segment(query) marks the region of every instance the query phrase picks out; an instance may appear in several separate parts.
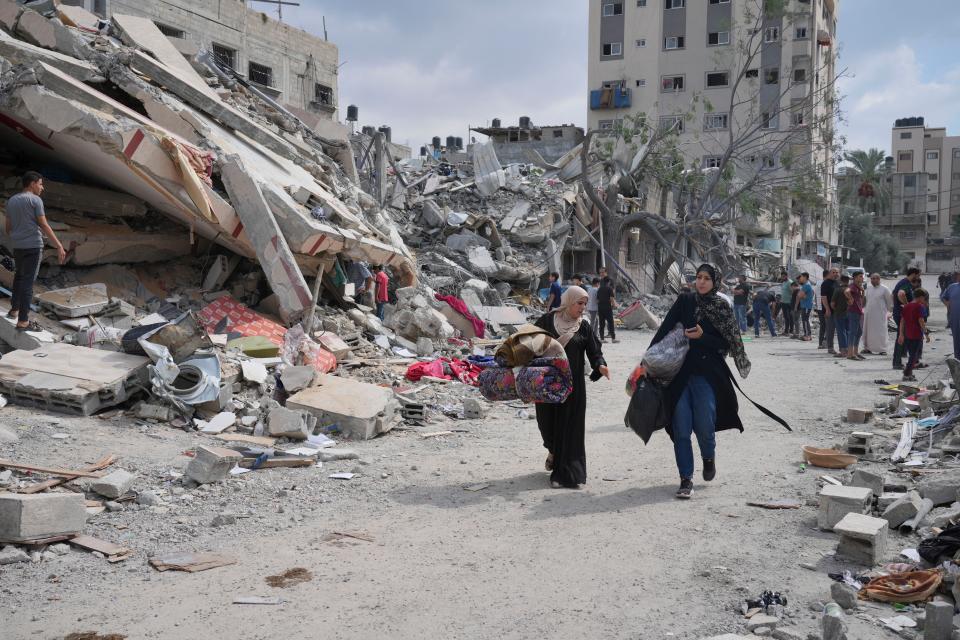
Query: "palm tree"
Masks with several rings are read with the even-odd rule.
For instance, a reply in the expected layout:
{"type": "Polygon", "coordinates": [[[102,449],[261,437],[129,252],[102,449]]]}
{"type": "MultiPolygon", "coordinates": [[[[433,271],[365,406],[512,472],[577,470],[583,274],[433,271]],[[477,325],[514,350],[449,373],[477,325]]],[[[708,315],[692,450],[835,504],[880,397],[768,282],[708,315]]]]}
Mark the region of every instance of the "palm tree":
{"type": "Polygon", "coordinates": [[[889,212],[890,198],[889,190],[886,180],[887,172],[884,151],[872,147],[869,151],[857,150],[844,153],[844,160],[850,164],[857,176],[856,180],[848,181],[844,190],[840,195],[843,204],[857,204],[862,212],[872,211],[878,214],[889,212]]]}

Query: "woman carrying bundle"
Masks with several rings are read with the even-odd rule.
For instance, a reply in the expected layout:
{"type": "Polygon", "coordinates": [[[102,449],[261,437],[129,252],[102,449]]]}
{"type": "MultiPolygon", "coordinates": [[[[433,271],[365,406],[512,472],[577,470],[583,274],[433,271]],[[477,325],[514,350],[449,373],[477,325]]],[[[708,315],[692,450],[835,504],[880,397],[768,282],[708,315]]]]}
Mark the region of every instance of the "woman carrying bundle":
{"type": "Polygon", "coordinates": [[[597,335],[583,316],[588,300],[588,293],[580,287],[571,286],[562,294],[560,307],[542,316],[535,324],[546,331],[564,347],[573,377],[573,389],[568,398],[561,404],[537,403],[536,416],[545,447],[549,453],[546,460],[546,469],[551,472],[551,485],[555,488],[577,488],[586,482],[585,427],[586,399],[586,387],[584,379],[585,354],[592,368],[591,381],[610,376],[597,335]]]}

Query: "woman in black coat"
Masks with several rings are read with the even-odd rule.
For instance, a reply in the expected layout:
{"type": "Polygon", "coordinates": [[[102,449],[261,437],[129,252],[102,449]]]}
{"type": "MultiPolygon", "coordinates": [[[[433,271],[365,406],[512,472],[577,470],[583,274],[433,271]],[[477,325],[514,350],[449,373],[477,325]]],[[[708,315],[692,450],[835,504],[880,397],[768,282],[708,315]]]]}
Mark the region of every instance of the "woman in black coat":
{"type": "Polygon", "coordinates": [[[716,476],[715,447],[715,431],[734,428],[744,431],[738,412],[738,401],[732,382],[732,375],[724,358],[732,354],[741,376],[747,378],[751,365],[746,355],[732,308],[717,292],[721,277],[713,266],[705,264],[699,267],[696,275],[695,292],[682,294],[665,317],[650,346],[658,343],[679,323],[683,324],[689,343],[689,350],[680,371],[664,390],[663,403],[672,417],[668,429],[672,439],[681,483],[676,495],[682,499],[690,499],[693,489],[694,460],[691,435],[696,434],[703,463],[703,480],[710,481],[716,476]]]}
{"type": "Polygon", "coordinates": [[[581,287],[571,286],[562,295],[560,307],[538,319],[534,325],[546,331],[563,345],[570,365],[573,379],[573,390],[566,400],[559,404],[537,403],[536,416],[545,447],[549,453],[546,462],[546,469],[551,472],[551,485],[555,488],[577,488],[586,482],[585,428],[586,388],[584,379],[585,355],[588,359],[593,370],[590,379],[595,380],[602,376],[610,377],[599,340],[588,322],[582,317],[589,297],[581,287]]]}

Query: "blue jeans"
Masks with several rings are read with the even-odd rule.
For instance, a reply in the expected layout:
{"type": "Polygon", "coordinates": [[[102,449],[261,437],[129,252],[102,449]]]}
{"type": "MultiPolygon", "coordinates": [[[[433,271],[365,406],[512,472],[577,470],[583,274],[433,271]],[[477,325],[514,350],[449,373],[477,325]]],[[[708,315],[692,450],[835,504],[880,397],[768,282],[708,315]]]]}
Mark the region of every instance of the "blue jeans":
{"type": "Polygon", "coordinates": [[[848,347],[853,348],[858,347],[862,333],[863,314],[847,314],[847,341],[848,347]]]}
{"type": "Polygon", "coordinates": [[[840,350],[846,350],[848,346],[848,328],[847,317],[846,315],[840,316],[834,316],[835,329],[837,338],[838,346],[840,350]]]}
{"type": "Polygon", "coordinates": [[[745,333],[748,326],[747,321],[747,317],[746,306],[741,304],[734,304],[734,313],[740,329],[741,333],[745,333]]]}
{"type": "Polygon", "coordinates": [[[770,307],[770,305],[765,303],[753,304],[754,326],[755,336],[759,337],[761,332],[761,318],[765,319],[772,337],[776,337],[776,331],[770,307]]]}
{"type": "Polygon", "coordinates": [[[701,456],[705,459],[713,459],[715,454],[716,401],[712,386],[707,379],[701,376],[693,375],[689,379],[676,405],[672,420],[675,455],[679,472],[682,479],[692,479],[694,472],[694,463],[691,436],[696,433],[701,456]]]}
{"type": "Polygon", "coordinates": [[[384,309],[386,302],[376,302],[376,314],[379,319],[382,320],[384,319],[384,309]]]}

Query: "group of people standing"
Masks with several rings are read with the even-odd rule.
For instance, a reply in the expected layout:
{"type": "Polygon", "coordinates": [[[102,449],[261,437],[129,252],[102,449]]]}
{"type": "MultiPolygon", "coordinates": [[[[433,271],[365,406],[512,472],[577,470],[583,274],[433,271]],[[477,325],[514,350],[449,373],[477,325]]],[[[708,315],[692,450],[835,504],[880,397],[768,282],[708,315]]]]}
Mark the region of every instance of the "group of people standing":
{"type": "MultiPolygon", "coordinates": [[[[615,290],[612,281],[605,268],[601,268],[599,276],[593,278],[586,284],[584,277],[578,274],[573,276],[570,281],[570,286],[578,287],[584,290],[587,296],[587,303],[585,310],[589,320],[589,326],[597,333],[601,343],[605,342],[605,333],[609,333],[612,342],[617,343],[614,320],[614,311],[616,304],[615,290]]],[[[560,275],[556,272],[552,272],[549,277],[550,283],[546,302],[547,308],[550,311],[561,307],[563,291],[560,281],[560,275]]]]}

